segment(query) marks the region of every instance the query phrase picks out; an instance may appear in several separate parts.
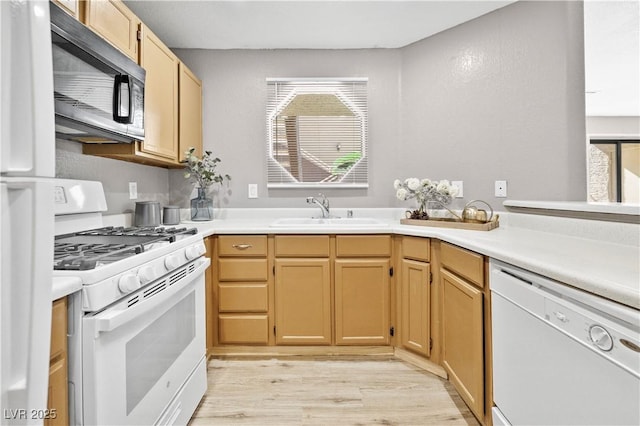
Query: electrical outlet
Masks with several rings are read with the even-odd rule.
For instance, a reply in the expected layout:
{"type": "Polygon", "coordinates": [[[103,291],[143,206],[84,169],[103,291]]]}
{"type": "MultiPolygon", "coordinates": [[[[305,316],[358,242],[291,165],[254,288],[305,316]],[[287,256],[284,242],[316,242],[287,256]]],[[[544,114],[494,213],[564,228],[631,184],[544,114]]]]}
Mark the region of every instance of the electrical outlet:
{"type": "Polygon", "coordinates": [[[258,198],[258,188],[257,184],[248,184],[248,198],[250,199],[254,198],[258,198]]]}
{"type": "Polygon", "coordinates": [[[452,181],[451,184],[456,186],[458,189],[458,193],[457,193],[455,198],[463,198],[463,181],[452,181]]]}
{"type": "Polygon", "coordinates": [[[505,180],[499,180],[495,181],[495,197],[498,197],[503,198],[507,197],[507,181],[505,180]]]}
{"type": "Polygon", "coordinates": [[[129,182],[129,199],[134,200],[138,198],[137,189],[137,182],[129,182]]]}

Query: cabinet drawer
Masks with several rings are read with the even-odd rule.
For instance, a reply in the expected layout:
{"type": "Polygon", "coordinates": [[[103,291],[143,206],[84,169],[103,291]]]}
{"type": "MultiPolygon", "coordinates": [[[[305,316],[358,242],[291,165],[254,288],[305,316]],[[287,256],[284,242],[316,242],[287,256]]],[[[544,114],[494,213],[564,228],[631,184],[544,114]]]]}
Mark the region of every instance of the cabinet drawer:
{"type": "Polygon", "coordinates": [[[268,344],[268,318],[266,314],[262,315],[230,315],[226,314],[219,316],[219,340],[220,344],[268,344]]]}
{"type": "Polygon", "coordinates": [[[389,257],[391,254],[391,237],[388,235],[340,235],[336,237],[336,253],[338,257],[389,257]]]}
{"type": "Polygon", "coordinates": [[[225,257],[261,257],[267,255],[267,237],[263,235],[239,235],[235,236],[218,236],[218,255],[225,257]]]}
{"type": "Polygon", "coordinates": [[[219,283],[219,312],[267,312],[268,306],[268,292],[266,283],[219,283]]]}
{"type": "Polygon", "coordinates": [[[67,338],[67,307],[66,298],[61,298],[53,302],[52,309],[52,324],[51,333],[50,356],[51,360],[54,361],[62,355],[66,354],[67,338]]]}
{"type": "Polygon", "coordinates": [[[267,259],[242,259],[224,258],[222,259],[218,259],[218,277],[220,281],[266,281],[268,276],[268,266],[267,259]]]}
{"type": "Polygon", "coordinates": [[[310,236],[304,235],[289,235],[285,236],[275,236],[275,253],[276,257],[329,257],[329,236],[325,235],[310,236]]]}
{"type": "Polygon", "coordinates": [[[428,262],[430,259],[430,239],[426,238],[414,237],[406,236],[402,238],[402,254],[404,258],[412,259],[417,260],[428,262]]]}
{"type": "Polygon", "coordinates": [[[484,288],[484,261],[483,256],[474,252],[443,242],[441,245],[441,263],[449,270],[467,279],[479,287],[484,288]]]}

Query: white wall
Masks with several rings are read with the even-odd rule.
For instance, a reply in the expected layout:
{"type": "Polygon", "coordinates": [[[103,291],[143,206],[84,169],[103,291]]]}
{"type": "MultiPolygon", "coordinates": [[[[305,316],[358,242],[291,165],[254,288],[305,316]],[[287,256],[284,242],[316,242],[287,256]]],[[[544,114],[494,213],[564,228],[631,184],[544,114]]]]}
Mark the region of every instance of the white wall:
{"type": "Polygon", "coordinates": [[[582,57],[582,6],[580,2],[519,2],[419,42],[403,49],[402,76],[402,139],[399,148],[403,154],[396,168],[408,176],[463,180],[465,199],[483,199],[500,208],[503,199],[494,198],[494,180],[508,180],[508,198],[538,200],[586,200],[586,186],[584,128],[584,73],[582,57]]]}
{"type": "MultiPolygon", "coordinates": [[[[456,207],[473,198],[481,198],[500,208],[502,199],[493,198],[493,180],[506,179],[509,183],[509,198],[540,200],[586,200],[586,181],[582,2],[531,2],[521,1],[402,49],[342,50],[175,50],[179,57],[203,80],[204,146],[222,159],[219,170],[234,177],[227,193],[215,201],[222,207],[301,207],[310,190],[266,190],[265,77],[369,77],[369,99],[370,187],[366,190],[326,190],[335,207],[374,207],[407,206],[411,203],[395,201],[392,180],[410,176],[464,180],[465,200],[456,200],[456,207]],[[247,199],[247,183],[258,183],[259,199],[247,199]]],[[[111,212],[133,207],[126,197],[126,180],[137,179],[140,191],[154,198],[169,197],[169,202],[187,207],[193,185],[184,179],[181,170],[168,170],[81,155],[81,148],[70,149],[66,142],[58,154],[58,169],[63,177],[100,179],[104,182],[111,212]]]]}
{"type": "Polygon", "coordinates": [[[82,144],[64,140],[56,140],[56,177],[61,178],[102,181],[105,192],[108,210],[107,214],[114,214],[134,211],[136,201],[142,201],[149,200],[160,201],[162,205],[168,204],[169,186],[168,173],[167,169],[100,157],[86,155],[82,154],[82,144]],[[128,182],[137,182],[138,194],[138,200],[129,200],[128,182]]]}
{"type": "MultiPolygon", "coordinates": [[[[296,190],[266,189],[266,110],[267,92],[266,77],[368,77],[368,93],[369,123],[368,135],[369,151],[369,188],[358,190],[324,190],[334,206],[389,206],[394,196],[392,184],[396,172],[394,168],[400,154],[395,147],[399,141],[400,51],[395,49],[343,50],[176,50],[177,55],[203,80],[203,146],[222,159],[219,170],[232,176],[230,188],[231,194],[217,200],[220,206],[241,207],[305,207],[305,196],[316,195],[317,191],[306,189],[296,190]],[[258,183],[258,199],[247,199],[247,187],[249,183],[258,183]]],[[[171,201],[186,207],[193,184],[185,182],[182,171],[170,171],[171,201]]]]}

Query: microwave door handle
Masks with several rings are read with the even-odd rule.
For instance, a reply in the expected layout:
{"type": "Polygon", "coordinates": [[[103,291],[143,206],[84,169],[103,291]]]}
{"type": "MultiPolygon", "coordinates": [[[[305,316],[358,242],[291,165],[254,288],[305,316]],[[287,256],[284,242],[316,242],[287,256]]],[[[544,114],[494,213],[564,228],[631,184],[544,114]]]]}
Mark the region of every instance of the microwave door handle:
{"type": "Polygon", "coordinates": [[[121,123],[132,123],[132,101],[133,93],[130,79],[128,75],[116,75],[115,80],[113,98],[113,113],[115,121],[121,123]],[[126,115],[121,115],[121,106],[123,101],[122,96],[122,86],[126,84],[128,96],[125,102],[127,102],[127,110],[126,115]]]}

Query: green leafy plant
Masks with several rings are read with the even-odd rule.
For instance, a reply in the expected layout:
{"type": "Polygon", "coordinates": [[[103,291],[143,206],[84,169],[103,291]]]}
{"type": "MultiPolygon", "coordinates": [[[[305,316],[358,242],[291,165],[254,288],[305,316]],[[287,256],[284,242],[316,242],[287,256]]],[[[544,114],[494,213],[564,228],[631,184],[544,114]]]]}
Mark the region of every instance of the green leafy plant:
{"type": "Polygon", "coordinates": [[[204,155],[200,158],[194,154],[195,148],[192,147],[184,153],[186,153],[184,177],[188,179],[191,179],[197,183],[200,188],[206,189],[214,183],[222,183],[226,180],[231,180],[231,175],[216,173],[216,168],[221,159],[213,156],[211,151],[205,151],[204,155]]]}

